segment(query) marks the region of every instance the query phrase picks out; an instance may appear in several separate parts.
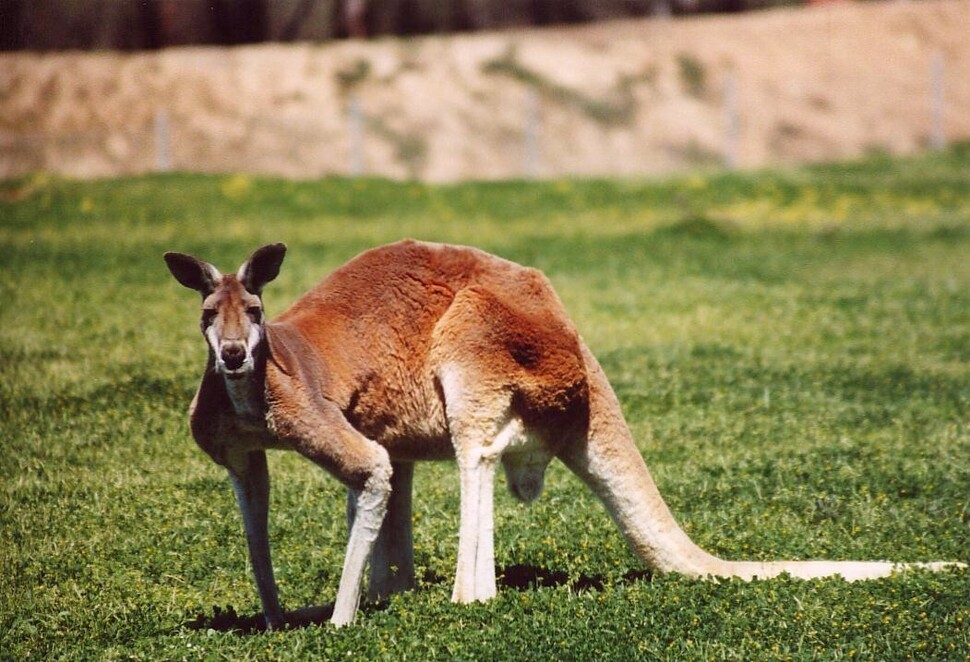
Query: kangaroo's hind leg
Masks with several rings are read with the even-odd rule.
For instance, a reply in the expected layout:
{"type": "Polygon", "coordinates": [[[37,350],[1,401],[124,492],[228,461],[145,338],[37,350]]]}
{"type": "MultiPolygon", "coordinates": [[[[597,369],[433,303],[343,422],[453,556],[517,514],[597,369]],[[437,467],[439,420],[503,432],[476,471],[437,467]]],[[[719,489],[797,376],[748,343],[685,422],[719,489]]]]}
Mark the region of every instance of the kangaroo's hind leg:
{"type": "Polygon", "coordinates": [[[386,513],[371,557],[367,598],[374,601],[414,587],[415,581],[412,529],[412,485],[414,465],[410,462],[392,462],[391,491],[386,513]]]}
{"type": "Polygon", "coordinates": [[[459,546],[453,601],[464,602],[489,599],[495,595],[493,490],[495,473],[500,458],[512,480],[511,486],[526,501],[539,495],[545,466],[554,454],[545,441],[557,439],[573,427],[571,413],[585,392],[581,358],[577,355],[575,335],[555,324],[554,298],[543,299],[543,290],[526,289],[520,297],[500,294],[480,288],[467,288],[459,292],[435,328],[432,358],[456,455],[461,481],[461,502],[459,546]],[[521,456],[504,460],[507,453],[521,456]]]}
{"type": "Polygon", "coordinates": [[[439,376],[460,477],[460,521],[457,566],[452,600],[456,602],[470,602],[489,599],[496,594],[494,562],[494,510],[493,503],[494,479],[498,461],[504,448],[510,425],[508,396],[500,392],[492,393],[482,392],[460,366],[446,365],[439,376]]]}

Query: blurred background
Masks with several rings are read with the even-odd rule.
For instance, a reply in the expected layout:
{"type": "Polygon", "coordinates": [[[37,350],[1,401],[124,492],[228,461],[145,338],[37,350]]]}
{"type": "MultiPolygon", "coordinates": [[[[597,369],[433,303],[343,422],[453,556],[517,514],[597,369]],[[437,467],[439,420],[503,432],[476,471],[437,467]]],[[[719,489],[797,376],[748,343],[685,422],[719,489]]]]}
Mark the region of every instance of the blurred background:
{"type": "Polygon", "coordinates": [[[160,171],[247,172],[305,178],[335,174],[444,182],[477,179],[652,175],[694,169],[750,167],[849,158],[874,153],[907,154],[970,138],[970,3],[960,0],[794,3],[771,0],[35,0],[0,0],[0,178],[44,170],[81,178],[160,171]]]}
{"type": "Polygon", "coordinates": [[[733,12],[779,5],[801,4],[795,0],[5,0],[1,1],[0,46],[4,49],[143,49],[195,44],[229,45],[270,41],[327,40],[336,38],[439,33],[584,22],[640,16],[712,12],[733,12]]]}

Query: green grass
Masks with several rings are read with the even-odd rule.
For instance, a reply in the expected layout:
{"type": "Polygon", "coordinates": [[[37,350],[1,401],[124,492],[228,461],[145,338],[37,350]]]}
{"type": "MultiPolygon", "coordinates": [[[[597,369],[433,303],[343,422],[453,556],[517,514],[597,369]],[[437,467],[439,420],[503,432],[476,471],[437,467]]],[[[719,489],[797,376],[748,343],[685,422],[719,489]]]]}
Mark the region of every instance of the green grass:
{"type": "MultiPolygon", "coordinates": [[[[280,633],[247,635],[219,630],[216,608],[249,617],[258,610],[236,508],[224,473],[197,450],[187,431],[186,411],[206,353],[196,328],[198,300],[171,279],[160,256],[165,249],[193,252],[231,270],[260,243],[285,240],[291,249],[280,277],[265,293],[272,314],[361,249],[407,236],[472,244],[546,270],[614,384],[638,443],[672,509],[697,542],[728,558],[970,559],[970,146],[931,156],[745,174],[693,176],[656,182],[614,181],[470,184],[450,187],[335,179],[299,183],[239,176],[174,175],[82,182],[39,176],[0,184],[0,659],[786,659],[966,659],[970,645],[970,572],[920,573],[853,585],[837,580],[706,583],[675,576],[648,578],[594,498],[559,463],[551,466],[544,495],[531,509],[514,503],[500,484],[497,494],[497,564],[505,576],[497,600],[469,607],[449,604],[458,527],[456,470],[449,464],[420,464],[416,473],[415,542],[420,588],[364,610],[353,628],[310,627],[280,633]]],[[[289,609],[330,603],[335,595],[345,536],[343,491],[335,481],[292,454],[274,454],[271,527],[282,599],[289,609]]]]}

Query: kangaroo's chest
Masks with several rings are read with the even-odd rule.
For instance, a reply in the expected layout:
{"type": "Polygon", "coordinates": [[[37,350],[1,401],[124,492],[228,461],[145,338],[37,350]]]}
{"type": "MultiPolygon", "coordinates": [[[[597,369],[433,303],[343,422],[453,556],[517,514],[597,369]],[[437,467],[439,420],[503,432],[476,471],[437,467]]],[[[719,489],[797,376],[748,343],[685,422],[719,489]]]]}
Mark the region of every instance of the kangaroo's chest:
{"type": "Polygon", "coordinates": [[[287,441],[276,434],[269,428],[265,413],[240,413],[227,408],[218,414],[217,433],[214,437],[213,442],[221,447],[224,452],[244,452],[263,449],[288,449],[292,446],[287,441]]]}
{"type": "Polygon", "coordinates": [[[277,436],[270,428],[267,421],[267,413],[262,386],[255,384],[250,380],[236,380],[226,379],[225,383],[228,405],[221,411],[222,423],[221,427],[226,431],[222,436],[229,443],[239,446],[245,446],[247,450],[254,449],[287,448],[288,444],[277,436]]]}
{"type": "MultiPolygon", "coordinates": [[[[232,396],[227,398],[213,390],[200,389],[190,411],[190,419],[194,437],[199,445],[219,463],[224,463],[231,456],[260,449],[289,448],[288,444],[271,431],[264,408],[246,399],[233,400],[232,396]]],[[[228,386],[224,395],[230,395],[228,386]]]]}

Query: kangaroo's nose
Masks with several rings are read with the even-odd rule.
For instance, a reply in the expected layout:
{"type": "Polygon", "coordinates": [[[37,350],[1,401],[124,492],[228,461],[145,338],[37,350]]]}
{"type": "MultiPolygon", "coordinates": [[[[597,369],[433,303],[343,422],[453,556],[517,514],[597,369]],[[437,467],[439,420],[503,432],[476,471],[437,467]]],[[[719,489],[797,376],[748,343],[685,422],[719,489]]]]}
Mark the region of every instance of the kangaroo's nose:
{"type": "Polygon", "coordinates": [[[234,371],[239,369],[244,363],[246,356],[245,346],[241,343],[235,342],[230,343],[224,343],[221,349],[221,357],[226,369],[234,371]]]}

